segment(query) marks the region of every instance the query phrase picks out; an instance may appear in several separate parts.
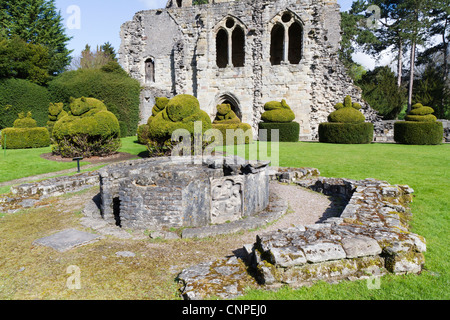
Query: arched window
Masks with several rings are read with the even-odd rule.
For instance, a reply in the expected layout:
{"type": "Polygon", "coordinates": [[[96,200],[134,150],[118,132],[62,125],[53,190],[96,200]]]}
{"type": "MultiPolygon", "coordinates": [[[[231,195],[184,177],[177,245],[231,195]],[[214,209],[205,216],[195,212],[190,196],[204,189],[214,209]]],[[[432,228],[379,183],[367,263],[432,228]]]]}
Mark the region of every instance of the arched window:
{"type": "Polygon", "coordinates": [[[217,34],[216,37],[216,63],[219,68],[225,68],[228,64],[228,36],[227,31],[223,30],[225,29],[220,29],[217,34]]]}
{"type": "Polygon", "coordinates": [[[283,60],[284,52],[284,32],[285,34],[284,26],[280,24],[276,24],[272,29],[271,34],[270,60],[272,65],[280,65],[283,60]]]}
{"type": "Polygon", "coordinates": [[[176,2],[178,7],[182,7],[182,0],[177,0],[176,2]]]}
{"type": "Polygon", "coordinates": [[[154,59],[150,58],[148,58],[145,62],[145,79],[147,83],[151,83],[155,82],[155,66],[154,59]]]}
{"type": "Polygon", "coordinates": [[[245,43],[245,36],[244,32],[242,28],[238,26],[236,26],[233,31],[232,34],[232,63],[234,67],[243,67],[244,65],[245,55],[245,51],[244,47],[245,43]]]}
{"type": "Polygon", "coordinates": [[[235,18],[230,17],[223,21],[219,24],[220,28],[216,36],[216,63],[219,68],[224,68],[228,66],[243,67],[245,63],[245,33],[243,28],[238,24],[236,22],[235,18]]]}
{"type": "Polygon", "coordinates": [[[291,12],[287,11],[281,15],[277,15],[273,20],[274,25],[271,32],[270,60],[272,65],[279,65],[283,62],[293,64],[299,64],[302,58],[303,32],[302,24],[297,20],[291,12]]]}
{"type": "Polygon", "coordinates": [[[302,45],[303,31],[302,27],[299,22],[294,22],[289,28],[288,35],[289,33],[289,40],[288,59],[291,64],[299,64],[300,61],[302,57],[302,45]]]}

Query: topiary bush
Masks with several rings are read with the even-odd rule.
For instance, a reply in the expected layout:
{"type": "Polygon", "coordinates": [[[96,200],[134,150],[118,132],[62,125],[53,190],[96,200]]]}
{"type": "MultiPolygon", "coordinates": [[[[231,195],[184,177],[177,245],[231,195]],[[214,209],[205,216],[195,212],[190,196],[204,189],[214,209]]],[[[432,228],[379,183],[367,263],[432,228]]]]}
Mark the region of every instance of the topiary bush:
{"type": "Polygon", "coordinates": [[[291,122],[295,119],[295,115],[287,104],[285,100],[280,101],[282,102],[273,101],[266,103],[264,107],[265,111],[261,116],[261,118],[264,122],[277,123],[284,123],[291,122]]]}
{"type": "MultiPolygon", "coordinates": [[[[259,129],[267,129],[267,141],[272,141],[272,130],[279,130],[279,141],[286,142],[298,142],[299,138],[300,130],[300,124],[296,122],[280,123],[261,122],[259,125],[259,129]]],[[[264,141],[261,135],[259,140],[264,141]]]]}
{"type": "Polygon", "coordinates": [[[412,110],[406,116],[404,121],[397,121],[394,125],[394,140],[398,143],[412,145],[437,145],[442,143],[444,131],[442,122],[437,121],[436,117],[431,113],[435,113],[432,108],[424,106],[419,103],[412,106],[412,110]]]}
{"type": "Polygon", "coordinates": [[[352,103],[351,96],[346,96],[343,103],[339,103],[335,105],[335,111],[328,116],[328,122],[319,124],[319,141],[325,143],[350,144],[367,144],[373,142],[373,135],[374,127],[372,123],[366,123],[364,115],[360,112],[361,106],[359,103],[352,103]]]}
{"type": "Polygon", "coordinates": [[[138,127],[140,106],[140,93],[141,89],[138,81],[133,79],[124,72],[109,72],[109,69],[105,68],[103,70],[99,69],[81,69],[74,71],[65,72],[57,77],[48,84],[48,89],[53,101],[63,102],[66,105],[70,104],[70,98],[92,97],[101,100],[106,105],[107,109],[115,115],[119,121],[122,137],[135,135],[138,127]]]}
{"type": "MultiPolygon", "coordinates": [[[[299,138],[300,129],[300,125],[296,122],[294,122],[295,118],[295,114],[294,113],[287,104],[284,98],[281,102],[275,101],[271,101],[265,104],[264,107],[265,112],[261,115],[261,119],[264,121],[259,124],[259,129],[267,129],[267,141],[272,141],[272,134],[271,130],[279,130],[279,141],[286,142],[298,142],[299,138]]],[[[259,138],[263,140],[263,137],[259,138]]]]}
{"type": "Polygon", "coordinates": [[[152,116],[149,117],[146,124],[141,124],[143,125],[138,126],[137,133],[137,142],[144,145],[148,144],[149,136],[149,125],[155,118],[157,114],[164,110],[168,103],[169,99],[165,97],[159,97],[155,98],[155,104],[152,109],[152,116]]]}
{"type": "Polygon", "coordinates": [[[107,156],[115,153],[121,147],[120,136],[120,125],[115,115],[107,110],[107,108],[103,102],[93,98],[82,98],[76,99],[72,99],[70,105],[70,111],[67,116],[63,117],[54,124],[53,131],[53,138],[56,144],[53,148],[53,153],[68,158],[81,156],[87,158],[94,156],[107,156]]]}
{"type": "Polygon", "coordinates": [[[193,137],[194,133],[194,126],[195,122],[200,121],[202,122],[202,133],[212,128],[211,120],[206,112],[201,110],[198,100],[193,95],[181,94],[174,97],[168,101],[166,106],[163,110],[156,114],[148,124],[149,139],[154,142],[162,144],[171,139],[173,132],[178,129],[186,129],[193,137]]]}
{"type": "Polygon", "coordinates": [[[37,127],[36,124],[37,124],[36,120],[32,119],[32,115],[29,111],[26,117],[23,112],[19,114],[19,118],[14,121],[14,128],[6,128],[2,130],[1,135],[1,139],[3,145],[6,136],[6,149],[18,149],[37,148],[48,147],[50,144],[50,135],[48,131],[45,127],[37,127]]]}
{"type": "Polygon", "coordinates": [[[63,111],[64,104],[62,103],[50,103],[50,105],[48,109],[48,115],[49,121],[47,121],[47,129],[52,137],[52,133],[53,129],[55,123],[63,117],[68,115],[68,114],[64,109],[63,111]]]}
{"type": "Polygon", "coordinates": [[[246,123],[242,123],[235,113],[231,108],[230,104],[222,104],[217,106],[217,113],[215,119],[212,124],[212,128],[220,131],[223,138],[222,145],[235,144],[235,145],[244,142],[245,144],[249,144],[253,142],[253,134],[252,127],[246,123]],[[231,137],[226,134],[231,134],[232,132],[233,136],[231,137]]]}

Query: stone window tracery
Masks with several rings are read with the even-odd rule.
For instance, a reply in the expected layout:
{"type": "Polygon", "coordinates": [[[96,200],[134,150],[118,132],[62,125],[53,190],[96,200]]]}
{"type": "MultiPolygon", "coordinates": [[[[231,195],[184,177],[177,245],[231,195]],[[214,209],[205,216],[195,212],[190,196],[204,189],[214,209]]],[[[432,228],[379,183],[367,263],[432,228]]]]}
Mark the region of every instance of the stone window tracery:
{"type": "Polygon", "coordinates": [[[303,32],[303,28],[301,22],[290,12],[288,11],[280,15],[278,15],[272,20],[273,26],[271,32],[270,61],[272,65],[279,65],[283,63],[299,64],[302,58],[303,32]]]}
{"type": "Polygon", "coordinates": [[[225,68],[228,66],[239,67],[243,67],[245,62],[245,32],[243,27],[239,24],[237,20],[232,17],[226,18],[226,20],[219,24],[219,28],[216,35],[216,63],[219,68],[225,68]]]}

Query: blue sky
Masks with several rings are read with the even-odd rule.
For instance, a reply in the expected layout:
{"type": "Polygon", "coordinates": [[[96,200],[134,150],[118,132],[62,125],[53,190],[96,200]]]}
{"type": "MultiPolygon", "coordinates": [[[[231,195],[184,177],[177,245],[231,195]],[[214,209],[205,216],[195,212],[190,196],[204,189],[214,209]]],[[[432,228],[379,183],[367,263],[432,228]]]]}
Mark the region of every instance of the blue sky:
{"type": "MultiPolygon", "coordinates": [[[[135,13],[142,10],[151,9],[164,8],[168,0],[67,0],[56,0],[55,2],[57,7],[60,11],[62,16],[65,20],[66,32],[69,36],[73,37],[68,46],[73,52],[73,56],[79,56],[87,43],[93,48],[106,42],[110,42],[117,52],[120,46],[120,27],[123,23],[132,19],[135,13]]],[[[342,10],[347,10],[351,7],[352,0],[338,0],[342,10]]]]}

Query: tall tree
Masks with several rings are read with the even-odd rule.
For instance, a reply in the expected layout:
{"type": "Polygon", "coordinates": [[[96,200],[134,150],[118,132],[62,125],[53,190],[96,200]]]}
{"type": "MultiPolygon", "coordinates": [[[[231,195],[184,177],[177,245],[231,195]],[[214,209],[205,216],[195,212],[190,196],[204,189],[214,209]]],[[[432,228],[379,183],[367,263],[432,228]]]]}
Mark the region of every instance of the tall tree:
{"type": "Polygon", "coordinates": [[[67,48],[67,44],[70,39],[65,33],[65,30],[60,12],[56,10],[55,0],[0,0],[0,34],[7,38],[10,38],[16,35],[27,42],[42,45],[48,49],[49,53],[50,62],[48,71],[51,76],[56,75],[64,71],[70,63],[71,59],[70,54],[72,53],[67,48]]]}
{"type": "Polygon", "coordinates": [[[403,37],[409,42],[410,50],[410,68],[408,98],[408,111],[411,111],[413,98],[415,70],[415,66],[417,55],[417,45],[424,45],[427,35],[428,37],[429,19],[427,9],[431,7],[432,0],[404,0],[399,7],[403,17],[400,22],[400,26],[404,32],[403,37]]]}

